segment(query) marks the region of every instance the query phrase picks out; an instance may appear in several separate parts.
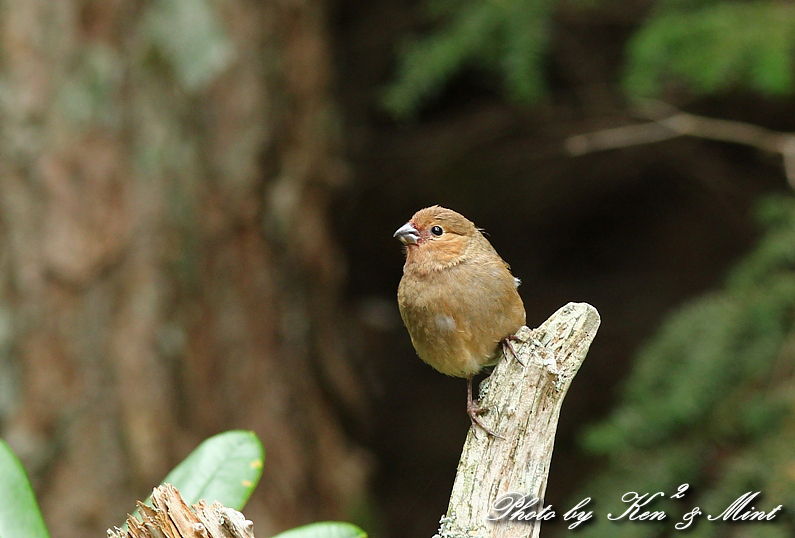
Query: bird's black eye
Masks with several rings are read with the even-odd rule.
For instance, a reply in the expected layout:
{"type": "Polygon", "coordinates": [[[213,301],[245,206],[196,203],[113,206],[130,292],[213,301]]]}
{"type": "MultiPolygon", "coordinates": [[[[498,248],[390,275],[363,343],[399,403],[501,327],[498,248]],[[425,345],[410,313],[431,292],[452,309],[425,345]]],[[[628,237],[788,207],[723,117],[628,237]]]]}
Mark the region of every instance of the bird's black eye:
{"type": "Polygon", "coordinates": [[[443,229],[439,226],[433,226],[430,231],[431,231],[432,234],[436,236],[441,236],[443,233],[443,229]]]}

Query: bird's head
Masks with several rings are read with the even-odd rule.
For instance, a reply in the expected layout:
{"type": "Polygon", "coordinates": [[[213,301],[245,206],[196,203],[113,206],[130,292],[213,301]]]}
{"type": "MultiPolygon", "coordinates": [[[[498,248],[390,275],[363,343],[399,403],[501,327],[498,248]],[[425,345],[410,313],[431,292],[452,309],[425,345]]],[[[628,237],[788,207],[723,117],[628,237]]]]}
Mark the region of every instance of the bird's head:
{"type": "Polygon", "coordinates": [[[405,224],[393,234],[406,246],[407,267],[413,266],[422,272],[427,272],[458,264],[466,258],[469,251],[482,236],[473,223],[460,214],[452,210],[438,206],[432,206],[420,210],[405,224]]]}

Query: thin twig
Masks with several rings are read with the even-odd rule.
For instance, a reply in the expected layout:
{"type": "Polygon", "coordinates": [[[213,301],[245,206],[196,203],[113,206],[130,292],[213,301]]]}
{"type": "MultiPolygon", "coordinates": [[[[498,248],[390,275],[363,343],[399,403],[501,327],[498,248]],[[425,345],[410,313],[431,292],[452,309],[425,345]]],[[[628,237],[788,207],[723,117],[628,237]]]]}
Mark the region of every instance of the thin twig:
{"type": "Polygon", "coordinates": [[[600,130],[570,137],[564,143],[567,150],[571,155],[577,156],[592,152],[657,142],[683,136],[689,136],[744,145],[782,156],[784,169],[787,180],[791,187],[795,189],[795,134],[773,131],[757,125],[744,122],[718,119],[687,113],[667,104],[654,101],[644,101],[638,108],[638,115],[650,121],[638,124],[600,130]]]}

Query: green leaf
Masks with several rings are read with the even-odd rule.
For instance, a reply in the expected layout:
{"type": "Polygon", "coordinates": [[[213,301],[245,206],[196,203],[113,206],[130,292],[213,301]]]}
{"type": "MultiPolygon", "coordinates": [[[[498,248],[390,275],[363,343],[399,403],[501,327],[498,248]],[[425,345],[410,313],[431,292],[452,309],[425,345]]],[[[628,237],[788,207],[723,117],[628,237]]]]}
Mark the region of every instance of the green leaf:
{"type": "Polygon", "coordinates": [[[348,523],[332,522],[320,522],[298,527],[284,532],[277,535],[271,538],[367,538],[367,534],[362,530],[356,526],[348,523]]]}
{"type": "MultiPolygon", "coordinates": [[[[256,486],[261,475],[264,457],[264,450],[259,440],[252,431],[232,430],[212,437],[204,441],[184,460],[167,475],[162,483],[169,483],[176,487],[187,504],[192,505],[203,499],[208,503],[217,501],[226,507],[238,510],[242,509],[256,486]]],[[[151,506],[151,497],[144,503],[151,506]]],[[[139,518],[137,510],[134,515],[139,518]]]]}
{"type": "Polygon", "coordinates": [[[26,474],[20,462],[6,444],[0,439],[0,538],[48,538],[48,533],[26,474]]]}
{"type": "Polygon", "coordinates": [[[209,503],[216,501],[227,507],[241,511],[261,476],[264,454],[263,447],[254,433],[249,431],[232,430],[212,437],[204,441],[182,462],[167,475],[163,482],[172,484],[178,489],[188,505],[193,504],[202,499],[209,503]]]}

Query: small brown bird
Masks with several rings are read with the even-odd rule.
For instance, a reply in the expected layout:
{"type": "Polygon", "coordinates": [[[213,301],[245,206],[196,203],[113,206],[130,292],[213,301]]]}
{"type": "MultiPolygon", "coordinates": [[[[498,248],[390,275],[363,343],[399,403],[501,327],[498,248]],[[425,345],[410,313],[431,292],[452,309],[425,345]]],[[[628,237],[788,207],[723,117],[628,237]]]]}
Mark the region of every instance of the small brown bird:
{"type": "Polygon", "coordinates": [[[441,373],[467,379],[467,411],[472,421],[491,435],[498,436],[485,426],[479,416],[486,411],[475,404],[472,397],[472,379],[483,367],[495,364],[499,357],[500,346],[516,355],[511,344],[515,334],[525,323],[525,310],[517,289],[519,281],[513,277],[507,265],[476,226],[458,212],[438,206],[432,206],[419,211],[393,234],[405,245],[406,260],[398,290],[398,302],[401,315],[419,357],[441,373]]]}

